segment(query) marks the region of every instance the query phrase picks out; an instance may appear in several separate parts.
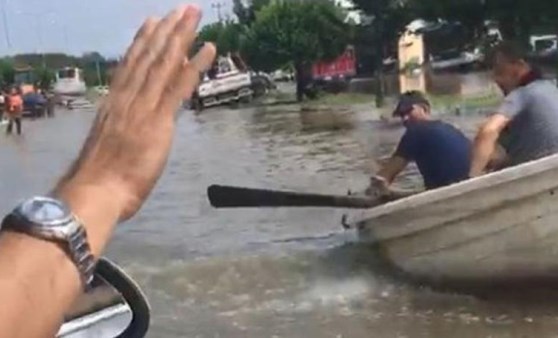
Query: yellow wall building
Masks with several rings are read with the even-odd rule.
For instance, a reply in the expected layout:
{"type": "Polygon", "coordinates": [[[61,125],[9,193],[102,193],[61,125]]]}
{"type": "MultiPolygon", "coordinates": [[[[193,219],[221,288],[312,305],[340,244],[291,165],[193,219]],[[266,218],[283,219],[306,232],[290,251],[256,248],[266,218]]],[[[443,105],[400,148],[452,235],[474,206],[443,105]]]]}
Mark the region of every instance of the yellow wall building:
{"type": "Polygon", "coordinates": [[[423,36],[422,34],[417,34],[409,30],[408,30],[399,38],[398,49],[398,53],[400,76],[399,75],[401,93],[411,90],[418,90],[426,92],[426,75],[423,66],[425,62],[425,46],[423,36]]]}

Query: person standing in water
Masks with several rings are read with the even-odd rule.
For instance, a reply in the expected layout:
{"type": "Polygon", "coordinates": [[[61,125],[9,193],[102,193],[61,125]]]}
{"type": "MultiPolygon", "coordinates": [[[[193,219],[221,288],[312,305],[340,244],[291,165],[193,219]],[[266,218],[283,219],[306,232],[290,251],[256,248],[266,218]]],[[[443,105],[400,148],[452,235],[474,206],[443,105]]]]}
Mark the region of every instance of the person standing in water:
{"type": "Polygon", "coordinates": [[[23,101],[22,97],[19,90],[14,87],[11,90],[6,103],[6,111],[9,121],[7,129],[7,134],[11,134],[13,129],[13,125],[16,125],[18,135],[21,135],[22,131],[22,125],[23,101]]]}
{"type": "Polygon", "coordinates": [[[0,122],[5,118],[4,114],[6,110],[6,96],[4,90],[0,90],[0,122]]]}

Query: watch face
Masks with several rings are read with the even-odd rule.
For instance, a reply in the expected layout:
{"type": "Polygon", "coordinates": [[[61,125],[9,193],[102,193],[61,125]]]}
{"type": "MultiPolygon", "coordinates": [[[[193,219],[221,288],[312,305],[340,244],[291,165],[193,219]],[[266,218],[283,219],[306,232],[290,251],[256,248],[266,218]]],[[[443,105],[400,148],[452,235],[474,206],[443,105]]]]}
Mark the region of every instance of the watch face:
{"type": "Polygon", "coordinates": [[[58,201],[53,199],[41,197],[37,197],[27,201],[22,204],[19,209],[20,213],[31,222],[37,224],[56,226],[56,225],[66,222],[69,217],[71,217],[71,213],[65,205],[58,201]]]}

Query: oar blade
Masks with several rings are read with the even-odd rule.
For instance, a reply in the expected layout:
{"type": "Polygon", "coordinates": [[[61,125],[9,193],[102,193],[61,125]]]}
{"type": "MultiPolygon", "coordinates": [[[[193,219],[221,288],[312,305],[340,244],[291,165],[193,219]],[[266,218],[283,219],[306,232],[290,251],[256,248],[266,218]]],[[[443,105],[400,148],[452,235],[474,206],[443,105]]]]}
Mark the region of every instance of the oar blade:
{"type": "Polygon", "coordinates": [[[316,196],[305,194],[301,194],[294,192],[276,191],[239,187],[213,185],[208,188],[208,197],[210,202],[213,207],[220,208],[251,207],[267,207],[312,206],[317,203],[316,198],[323,199],[323,196],[316,196]]]}
{"type": "Polygon", "coordinates": [[[208,197],[210,202],[213,207],[220,208],[249,207],[268,206],[273,198],[267,191],[259,189],[254,189],[238,187],[234,187],[215,185],[208,187],[208,197]]]}
{"type": "Polygon", "coordinates": [[[327,207],[350,208],[368,208],[379,204],[379,201],[360,197],[312,194],[293,192],[246,188],[242,187],[233,187],[227,186],[213,185],[208,188],[207,194],[211,205],[216,208],[264,207],[327,207]]]}

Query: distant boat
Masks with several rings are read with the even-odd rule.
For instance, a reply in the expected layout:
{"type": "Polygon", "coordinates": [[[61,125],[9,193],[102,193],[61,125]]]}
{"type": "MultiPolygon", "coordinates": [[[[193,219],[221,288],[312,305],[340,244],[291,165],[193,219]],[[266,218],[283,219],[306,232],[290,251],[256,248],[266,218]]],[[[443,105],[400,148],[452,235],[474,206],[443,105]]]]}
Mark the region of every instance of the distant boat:
{"type": "Polygon", "coordinates": [[[60,69],[56,73],[56,80],[53,87],[54,94],[65,96],[84,96],[87,90],[86,85],[83,79],[82,70],[78,68],[65,67],[67,68],[60,69]]]}

